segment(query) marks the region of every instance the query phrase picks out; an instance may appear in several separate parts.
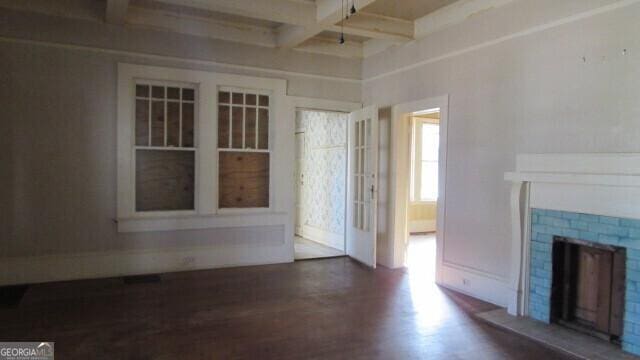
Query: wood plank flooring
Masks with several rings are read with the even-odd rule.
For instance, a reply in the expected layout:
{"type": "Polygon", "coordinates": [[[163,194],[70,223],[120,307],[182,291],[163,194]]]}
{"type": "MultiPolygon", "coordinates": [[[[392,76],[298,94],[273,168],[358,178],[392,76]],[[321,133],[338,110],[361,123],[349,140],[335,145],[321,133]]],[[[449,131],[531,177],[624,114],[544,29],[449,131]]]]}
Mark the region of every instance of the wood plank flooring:
{"type": "Polygon", "coordinates": [[[121,278],[40,284],[30,287],[16,309],[0,308],[0,340],[55,341],[56,359],[462,359],[562,359],[562,355],[517,335],[493,327],[475,318],[472,314],[496,308],[491,305],[422,281],[403,270],[367,269],[346,257],[285,264],[163,274],[160,282],[124,284],[121,278]]]}

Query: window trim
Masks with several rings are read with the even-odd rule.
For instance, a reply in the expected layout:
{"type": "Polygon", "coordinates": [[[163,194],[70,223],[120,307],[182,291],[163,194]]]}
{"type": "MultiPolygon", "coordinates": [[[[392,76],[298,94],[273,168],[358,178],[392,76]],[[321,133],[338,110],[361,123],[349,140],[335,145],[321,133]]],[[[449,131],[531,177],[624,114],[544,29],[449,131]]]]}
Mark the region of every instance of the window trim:
{"type": "Polygon", "coordinates": [[[275,143],[276,133],[283,132],[287,122],[287,110],[289,106],[286,95],[286,80],[265,78],[192,70],[118,63],[117,105],[117,214],[118,232],[171,230],[228,226],[233,223],[242,226],[282,224],[281,218],[287,211],[285,184],[276,184],[274,175],[286,165],[286,143],[275,143]],[[141,79],[146,83],[158,82],[162,84],[168,82],[178,84],[187,84],[196,88],[194,117],[195,173],[194,210],[135,212],[135,105],[135,79],[141,79]],[[218,209],[218,168],[217,129],[218,103],[217,92],[220,87],[233,87],[253,91],[270,91],[269,136],[270,169],[269,176],[269,208],[218,209]],[[264,220],[252,215],[257,213],[270,215],[264,220]],[[202,154],[211,154],[210,158],[202,154]],[[277,158],[284,158],[276,163],[277,158]],[[235,220],[242,217],[242,221],[235,220]]]}
{"type": "MultiPolygon", "coordinates": [[[[434,204],[438,202],[438,197],[426,199],[420,198],[421,192],[422,161],[422,125],[425,124],[440,125],[439,120],[435,119],[421,118],[412,117],[412,145],[411,163],[410,196],[410,202],[413,204],[434,204]]],[[[437,154],[435,163],[439,164],[439,154],[437,154]]]]}

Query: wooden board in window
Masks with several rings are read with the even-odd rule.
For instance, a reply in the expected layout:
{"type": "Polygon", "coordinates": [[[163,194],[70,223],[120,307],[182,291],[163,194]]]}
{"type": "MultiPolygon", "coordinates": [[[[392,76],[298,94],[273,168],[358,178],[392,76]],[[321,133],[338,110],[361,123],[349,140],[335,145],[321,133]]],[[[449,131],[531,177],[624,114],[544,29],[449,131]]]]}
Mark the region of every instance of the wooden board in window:
{"type": "Polygon", "coordinates": [[[219,208],[264,208],[269,207],[269,154],[265,153],[231,152],[220,152],[219,167],[219,208]]]}
{"type": "Polygon", "coordinates": [[[195,183],[194,179],[195,165],[195,156],[194,151],[136,150],[136,211],[158,211],[181,210],[194,210],[194,195],[195,183]]]}

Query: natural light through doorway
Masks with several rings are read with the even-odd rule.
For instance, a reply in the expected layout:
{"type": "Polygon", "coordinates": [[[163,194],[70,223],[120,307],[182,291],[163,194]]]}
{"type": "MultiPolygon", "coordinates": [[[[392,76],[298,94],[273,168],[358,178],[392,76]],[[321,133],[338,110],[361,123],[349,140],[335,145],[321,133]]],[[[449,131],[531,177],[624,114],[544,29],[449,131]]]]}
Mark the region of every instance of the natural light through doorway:
{"type": "Polygon", "coordinates": [[[429,234],[411,235],[409,238],[409,242],[407,252],[406,264],[412,276],[416,276],[419,277],[421,282],[428,283],[435,283],[436,240],[435,233],[427,233],[429,234]]]}
{"type": "Polygon", "coordinates": [[[406,265],[409,269],[412,277],[419,277],[421,283],[435,283],[436,238],[435,237],[438,191],[439,130],[440,113],[438,108],[412,114],[410,118],[412,127],[411,135],[411,177],[410,181],[411,187],[408,211],[408,231],[406,265]]]}
{"type": "Polygon", "coordinates": [[[436,285],[436,223],[438,191],[439,129],[440,114],[438,109],[411,114],[411,161],[409,205],[407,210],[408,228],[405,263],[408,270],[412,302],[417,315],[416,320],[416,326],[425,331],[441,325],[442,320],[441,301],[442,293],[436,285]]]}

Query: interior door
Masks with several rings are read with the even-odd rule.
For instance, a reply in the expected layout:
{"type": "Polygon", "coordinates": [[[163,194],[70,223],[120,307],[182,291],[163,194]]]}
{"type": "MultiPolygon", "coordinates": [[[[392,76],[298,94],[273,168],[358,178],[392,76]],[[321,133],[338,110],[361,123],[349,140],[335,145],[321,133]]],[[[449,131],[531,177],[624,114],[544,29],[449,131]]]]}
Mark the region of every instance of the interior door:
{"type": "Polygon", "coordinates": [[[304,220],[303,208],[304,198],[304,165],[303,161],[305,157],[305,132],[295,134],[296,140],[296,158],[294,166],[295,176],[295,186],[296,190],[295,197],[295,231],[296,235],[302,235],[302,228],[304,220]]]}
{"type": "Polygon", "coordinates": [[[348,160],[348,185],[347,208],[347,255],[375,269],[376,264],[377,208],[378,150],[378,107],[370,106],[350,114],[349,125],[348,160]]]}

